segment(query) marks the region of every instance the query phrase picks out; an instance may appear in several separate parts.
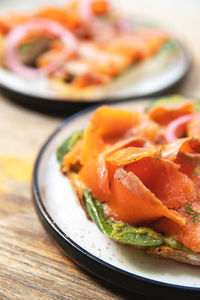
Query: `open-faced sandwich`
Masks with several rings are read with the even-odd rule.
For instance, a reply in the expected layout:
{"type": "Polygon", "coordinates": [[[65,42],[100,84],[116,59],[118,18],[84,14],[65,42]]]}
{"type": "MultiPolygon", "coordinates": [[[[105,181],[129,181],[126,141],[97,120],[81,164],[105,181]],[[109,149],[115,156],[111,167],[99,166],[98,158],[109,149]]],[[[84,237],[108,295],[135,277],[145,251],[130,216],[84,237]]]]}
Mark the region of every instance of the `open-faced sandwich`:
{"type": "Polygon", "coordinates": [[[95,222],[99,230],[110,238],[118,242],[145,249],[147,253],[153,256],[167,258],[195,265],[200,265],[200,130],[200,103],[184,100],[180,97],[170,97],[157,100],[146,107],[146,111],[130,111],[108,106],[99,107],[94,112],[85,130],[76,132],[67,138],[57,150],[57,159],[61,166],[61,172],[70,179],[72,185],[88,218],[95,222]]]}
{"type": "MultiPolygon", "coordinates": [[[[160,28],[143,24],[136,21],[128,19],[112,8],[111,4],[105,0],[81,0],[68,2],[64,7],[52,6],[44,7],[31,14],[11,14],[0,17],[0,44],[1,66],[12,73],[28,80],[44,77],[48,79],[51,89],[57,91],[58,95],[84,99],[101,96],[102,92],[114,81],[119,81],[120,75],[126,75],[125,78],[132,78],[137,65],[154,57],[159,53],[169,53],[165,61],[169,63],[171,50],[176,49],[177,44],[169,34],[160,28]]],[[[126,83],[126,79],[122,79],[122,84],[126,83]]],[[[145,71],[140,71],[143,75],[145,71]]]]}

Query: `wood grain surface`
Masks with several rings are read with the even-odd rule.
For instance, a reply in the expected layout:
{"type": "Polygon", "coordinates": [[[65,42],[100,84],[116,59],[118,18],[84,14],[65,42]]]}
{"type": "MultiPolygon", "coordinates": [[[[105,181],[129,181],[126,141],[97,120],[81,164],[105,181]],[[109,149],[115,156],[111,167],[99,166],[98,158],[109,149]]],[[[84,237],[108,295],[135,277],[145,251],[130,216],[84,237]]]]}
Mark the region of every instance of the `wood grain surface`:
{"type": "MultiPolygon", "coordinates": [[[[43,142],[56,127],[63,118],[45,115],[19,106],[0,95],[0,299],[121,299],[150,300],[150,298],[132,294],[102,282],[78,267],[60,251],[44,230],[37,217],[32,204],[30,186],[32,170],[35,158],[43,142]]],[[[189,1],[183,0],[168,1],[160,0],[135,0],[134,3],[130,0],[125,8],[130,11],[131,6],[133,13],[157,20],[170,28],[187,43],[193,56],[193,68],[183,83],[174,92],[200,97],[200,37],[198,29],[200,24],[199,12],[200,8],[200,2],[196,0],[189,1]]]]}
{"type": "Polygon", "coordinates": [[[95,278],[81,269],[76,265],[61,252],[44,230],[38,219],[32,203],[30,188],[31,173],[35,157],[40,147],[49,134],[57,125],[61,119],[53,117],[48,117],[22,108],[10,102],[1,96],[0,103],[0,134],[1,138],[0,145],[0,299],[115,299],[147,299],[146,297],[130,294],[117,288],[111,286],[95,278]]]}

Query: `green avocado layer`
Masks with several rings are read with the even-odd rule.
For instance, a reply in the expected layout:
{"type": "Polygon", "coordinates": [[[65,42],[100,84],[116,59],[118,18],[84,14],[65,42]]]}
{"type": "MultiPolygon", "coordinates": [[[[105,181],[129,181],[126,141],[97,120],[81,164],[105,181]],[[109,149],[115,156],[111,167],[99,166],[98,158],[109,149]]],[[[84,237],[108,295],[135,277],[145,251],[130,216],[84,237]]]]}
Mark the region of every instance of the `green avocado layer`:
{"type": "Polygon", "coordinates": [[[66,139],[64,141],[58,148],[56,152],[56,157],[58,162],[62,165],[63,161],[63,158],[65,154],[69,152],[72,148],[83,135],[83,131],[78,131],[72,134],[66,139]]]}
{"type": "Polygon", "coordinates": [[[88,189],[84,189],[84,198],[88,212],[90,216],[97,226],[100,231],[111,238],[122,243],[124,243],[135,246],[150,247],[155,246],[166,245],[172,248],[181,250],[186,251],[191,251],[185,247],[181,244],[177,242],[174,238],[170,237],[166,237],[162,235],[147,227],[141,227],[133,226],[120,222],[114,220],[105,216],[104,209],[104,204],[94,199],[91,193],[88,189]]]}

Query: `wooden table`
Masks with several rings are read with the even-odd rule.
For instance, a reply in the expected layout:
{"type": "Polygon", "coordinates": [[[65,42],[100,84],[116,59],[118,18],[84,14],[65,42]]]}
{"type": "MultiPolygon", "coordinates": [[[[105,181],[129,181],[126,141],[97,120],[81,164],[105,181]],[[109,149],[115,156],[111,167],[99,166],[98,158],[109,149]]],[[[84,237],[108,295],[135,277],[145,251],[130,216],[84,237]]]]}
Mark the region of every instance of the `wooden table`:
{"type": "MultiPolygon", "coordinates": [[[[37,217],[32,204],[30,189],[31,176],[34,160],[43,142],[59,123],[61,118],[41,114],[21,107],[17,105],[0,95],[0,299],[137,299],[148,299],[144,297],[131,294],[109,285],[95,278],[78,267],[59,250],[44,230],[37,217]]],[[[162,22],[183,38],[188,45],[193,55],[193,68],[186,80],[174,91],[185,94],[200,97],[200,36],[198,30],[200,23],[199,15],[200,5],[199,0],[193,0],[189,2],[185,0],[167,1],[156,0],[152,1],[146,0],[134,0],[134,6],[131,0],[126,2],[125,10],[130,11],[130,5],[134,13],[162,22]]]]}

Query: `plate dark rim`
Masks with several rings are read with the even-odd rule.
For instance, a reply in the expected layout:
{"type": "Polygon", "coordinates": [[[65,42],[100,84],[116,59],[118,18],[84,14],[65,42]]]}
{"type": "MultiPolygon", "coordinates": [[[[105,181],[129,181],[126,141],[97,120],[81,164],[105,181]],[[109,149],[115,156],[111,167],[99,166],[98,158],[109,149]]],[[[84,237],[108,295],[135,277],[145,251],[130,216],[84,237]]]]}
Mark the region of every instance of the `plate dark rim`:
{"type": "Polygon", "coordinates": [[[97,108],[99,106],[96,105],[81,111],[73,115],[62,122],[49,137],[41,148],[38,155],[33,169],[32,186],[32,196],[34,205],[39,218],[42,224],[48,233],[65,254],[73,260],[77,264],[95,276],[114,285],[129,291],[158,298],[167,299],[171,296],[180,296],[184,299],[188,300],[188,296],[192,299],[199,299],[200,293],[200,288],[194,287],[182,286],[165,283],[146,278],[120,269],[107,263],[91,254],[76,243],[69,237],[58,227],[45,208],[39,188],[38,179],[39,166],[45,151],[50,143],[59,132],[73,120],[80,117],[97,108]]]}
{"type": "Polygon", "coordinates": [[[57,110],[67,108],[68,106],[79,107],[82,109],[89,105],[99,104],[112,102],[116,102],[127,101],[133,99],[138,99],[152,96],[161,94],[174,87],[183,80],[189,71],[192,65],[192,58],[190,52],[183,44],[183,43],[176,39],[174,39],[179,46],[183,53],[185,60],[185,67],[183,73],[175,81],[168,85],[162,88],[158,89],[153,92],[149,93],[144,93],[144,94],[121,97],[107,97],[100,99],[96,99],[93,101],[77,99],[73,99],[67,98],[69,99],[55,98],[50,99],[47,97],[43,97],[26,93],[24,93],[12,88],[12,86],[7,85],[0,82],[0,86],[1,90],[15,101],[23,104],[27,106],[31,106],[33,108],[37,106],[42,109],[45,107],[48,109],[54,108],[57,110]]]}

